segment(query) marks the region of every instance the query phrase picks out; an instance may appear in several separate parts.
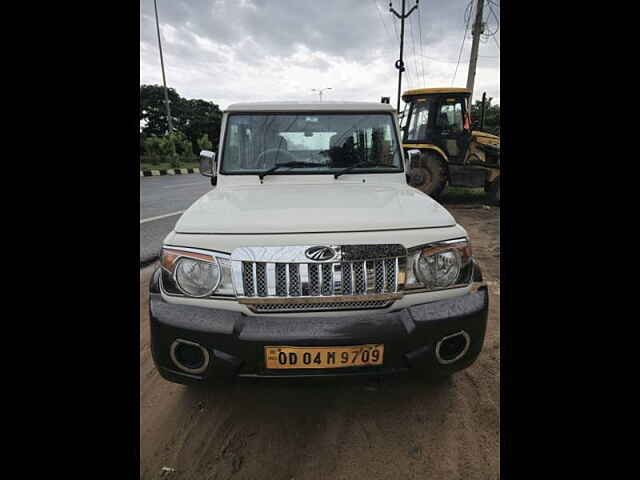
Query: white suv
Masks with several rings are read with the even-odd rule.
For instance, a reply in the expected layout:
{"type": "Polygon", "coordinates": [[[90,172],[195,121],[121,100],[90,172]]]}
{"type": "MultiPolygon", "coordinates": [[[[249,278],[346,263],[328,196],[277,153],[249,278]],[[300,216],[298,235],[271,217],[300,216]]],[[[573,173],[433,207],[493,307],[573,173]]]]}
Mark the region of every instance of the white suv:
{"type": "Polygon", "coordinates": [[[383,374],[410,370],[444,376],[471,365],[483,346],[488,307],[488,294],[466,232],[440,204],[407,184],[396,111],[387,103],[323,102],[319,103],[259,103],[233,104],[224,112],[218,154],[201,152],[201,171],[216,187],[196,201],[181,217],[163,243],[160,268],[154,274],[150,289],[150,320],[153,358],[163,378],[185,384],[238,377],[291,377],[383,374]]]}

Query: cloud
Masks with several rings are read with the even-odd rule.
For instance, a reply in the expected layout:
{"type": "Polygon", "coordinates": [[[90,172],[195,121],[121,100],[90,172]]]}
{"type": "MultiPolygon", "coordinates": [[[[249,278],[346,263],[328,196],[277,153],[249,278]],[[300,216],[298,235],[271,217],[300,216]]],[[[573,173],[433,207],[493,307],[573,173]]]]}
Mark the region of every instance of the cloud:
{"type": "MultiPolygon", "coordinates": [[[[211,0],[157,0],[167,83],[185,97],[210,100],[224,108],[229,104],[242,101],[287,100],[316,100],[312,88],[333,87],[324,97],[331,100],[378,101],[381,96],[391,96],[394,104],[397,90],[397,71],[393,66],[399,54],[399,21],[389,12],[387,0],[237,0],[233,1],[211,0]]],[[[427,86],[451,86],[465,27],[464,15],[469,0],[425,2],[420,3],[421,12],[415,11],[405,24],[405,43],[404,54],[407,71],[403,76],[403,90],[427,86]]],[[[153,1],[143,0],[141,7],[140,32],[141,84],[162,84],[153,1]]],[[[500,55],[495,41],[481,42],[474,97],[478,99],[483,90],[499,104],[500,55]]],[[[453,86],[465,86],[472,39],[468,32],[453,86]]],[[[394,0],[394,9],[400,9],[400,0],[394,0]]]]}

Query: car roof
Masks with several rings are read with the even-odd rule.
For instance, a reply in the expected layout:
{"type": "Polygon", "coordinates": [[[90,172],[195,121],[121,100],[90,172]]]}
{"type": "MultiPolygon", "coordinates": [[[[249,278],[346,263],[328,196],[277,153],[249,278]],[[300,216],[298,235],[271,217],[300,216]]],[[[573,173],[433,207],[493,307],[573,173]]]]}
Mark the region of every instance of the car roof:
{"type": "Polygon", "coordinates": [[[334,101],[312,102],[296,102],[292,101],[288,102],[247,102],[230,104],[224,112],[294,112],[303,111],[307,112],[324,111],[340,112],[347,111],[356,111],[361,112],[365,111],[380,112],[395,112],[395,109],[390,104],[373,102],[342,102],[334,101]]]}
{"type": "Polygon", "coordinates": [[[409,90],[403,92],[402,97],[414,95],[429,94],[445,94],[466,93],[470,94],[471,90],[466,88],[452,87],[438,87],[436,88],[425,88],[409,90]]]}

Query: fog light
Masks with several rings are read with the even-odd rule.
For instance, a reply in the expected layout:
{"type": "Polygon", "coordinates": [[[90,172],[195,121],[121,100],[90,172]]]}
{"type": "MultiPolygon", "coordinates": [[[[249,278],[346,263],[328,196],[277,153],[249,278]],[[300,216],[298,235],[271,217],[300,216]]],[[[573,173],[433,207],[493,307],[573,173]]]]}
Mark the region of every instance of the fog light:
{"type": "Polygon", "coordinates": [[[177,339],[172,344],[170,350],[170,356],[173,362],[182,370],[189,373],[196,374],[204,372],[208,367],[210,358],[207,350],[199,344],[181,339],[177,339]]]}

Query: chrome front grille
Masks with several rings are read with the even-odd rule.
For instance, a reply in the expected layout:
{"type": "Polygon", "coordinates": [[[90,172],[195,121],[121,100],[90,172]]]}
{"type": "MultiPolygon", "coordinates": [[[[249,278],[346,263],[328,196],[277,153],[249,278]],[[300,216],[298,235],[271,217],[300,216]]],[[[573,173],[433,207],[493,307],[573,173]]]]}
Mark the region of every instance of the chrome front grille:
{"type": "Polygon", "coordinates": [[[335,283],[333,279],[333,264],[322,264],[321,267],[322,274],[321,275],[321,283],[320,294],[323,296],[328,296],[333,295],[335,283]]]}
{"type": "Polygon", "coordinates": [[[343,263],[341,265],[342,280],[342,284],[341,284],[344,295],[349,295],[353,294],[353,277],[352,273],[353,269],[351,264],[343,263]]]}
{"type": "Polygon", "coordinates": [[[393,288],[397,288],[397,273],[398,269],[397,264],[398,262],[391,259],[385,259],[383,265],[382,269],[384,273],[385,283],[385,288],[388,289],[393,288]]]}
{"type": "MultiPolygon", "coordinates": [[[[320,283],[319,272],[320,266],[317,264],[305,264],[308,274],[309,281],[308,282],[309,287],[308,296],[320,296],[320,283]]],[[[300,268],[300,265],[297,265],[297,268],[300,268]]]]}
{"type": "Polygon", "coordinates": [[[354,262],[326,263],[321,264],[311,263],[270,264],[265,262],[242,262],[242,281],[243,291],[241,296],[254,297],[288,297],[311,296],[366,295],[370,293],[392,293],[398,291],[398,283],[399,259],[354,262]],[[275,281],[270,282],[268,271],[275,264],[275,281]],[[301,282],[301,277],[309,279],[305,282],[301,282]],[[269,293],[270,289],[274,291],[273,295],[269,293]]]}
{"type": "Polygon", "coordinates": [[[242,262],[242,276],[243,288],[245,295],[250,296],[254,296],[254,263],[250,262],[242,262]]]}
{"type": "MultiPolygon", "coordinates": [[[[287,296],[289,288],[289,283],[287,279],[288,278],[287,271],[287,265],[282,263],[276,263],[276,296],[287,296]]],[[[297,283],[295,287],[297,288],[297,283]]]]}
{"type": "Polygon", "coordinates": [[[268,293],[267,288],[266,267],[266,263],[255,263],[255,283],[257,295],[261,297],[266,297],[268,293]]]}
{"type": "Polygon", "coordinates": [[[289,288],[287,292],[289,296],[294,297],[301,296],[302,292],[299,269],[296,264],[288,264],[288,270],[289,274],[288,279],[289,288]]]}
{"type": "Polygon", "coordinates": [[[367,301],[371,295],[376,296],[376,302],[363,308],[382,308],[388,301],[400,297],[398,292],[404,279],[406,251],[401,245],[347,245],[326,247],[333,257],[326,261],[313,261],[304,253],[318,248],[309,246],[277,247],[241,247],[232,252],[232,266],[234,287],[239,298],[245,303],[260,304],[255,310],[260,311],[291,310],[304,310],[306,304],[309,310],[321,310],[351,308],[354,300],[367,301]],[[327,305],[311,307],[306,299],[325,298],[327,305]],[[260,299],[277,301],[282,307],[268,307],[260,299]],[[294,308],[284,307],[287,298],[299,300],[294,308]],[[329,300],[334,301],[334,306],[329,308],[329,300]],[[387,294],[386,298],[378,298],[383,294],[387,294]]]}

